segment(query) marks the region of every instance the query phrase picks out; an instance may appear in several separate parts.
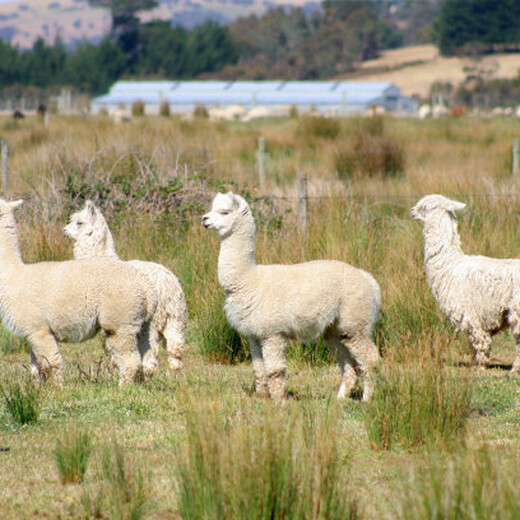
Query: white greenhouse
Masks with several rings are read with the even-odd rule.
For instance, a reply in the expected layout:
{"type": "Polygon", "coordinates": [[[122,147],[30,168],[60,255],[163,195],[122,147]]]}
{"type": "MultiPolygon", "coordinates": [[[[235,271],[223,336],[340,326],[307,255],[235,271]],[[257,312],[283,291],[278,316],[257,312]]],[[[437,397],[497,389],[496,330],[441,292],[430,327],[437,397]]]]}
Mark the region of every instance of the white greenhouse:
{"type": "Polygon", "coordinates": [[[292,106],[300,113],[312,111],[333,115],[346,115],[364,113],[372,107],[381,107],[380,110],[398,114],[416,114],[418,107],[417,100],[402,95],[399,88],[388,82],[324,81],[119,81],[113,85],[108,94],[92,99],[91,111],[94,115],[103,112],[113,113],[118,110],[126,110],[130,111],[133,103],[139,101],[144,104],[144,110],[147,115],[159,114],[161,105],[168,103],[171,113],[192,114],[196,107],[203,106],[210,112],[231,110],[233,114],[242,116],[253,111],[267,115],[285,115],[292,106]]]}

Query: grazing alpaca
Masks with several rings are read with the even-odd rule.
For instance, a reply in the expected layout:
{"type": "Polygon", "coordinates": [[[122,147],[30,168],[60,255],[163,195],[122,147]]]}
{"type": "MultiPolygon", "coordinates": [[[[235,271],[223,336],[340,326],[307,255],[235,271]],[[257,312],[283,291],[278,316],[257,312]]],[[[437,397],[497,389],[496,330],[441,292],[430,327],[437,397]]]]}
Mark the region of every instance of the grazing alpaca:
{"type": "Polygon", "coordinates": [[[338,399],[350,395],[357,381],[358,373],[363,376],[363,400],[368,400],[373,392],[374,373],[379,361],[379,354],[372,338],[373,327],[378,317],[381,305],[381,291],[375,279],[368,273],[342,262],[324,260],[291,265],[257,265],[255,261],[255,223],[250,209],[244,198],[230,193],[215,195],[211,211],[202,217],[204,227],[216,229],[221,237],[221,245],[218,263],[218,278],[226,296],[225,310],[231,326],[249,339],[255,378],[256,394],[282,400],[286,395],[286,353],[288,340],[307,341],[322,335],[329,345],[341,370],[341,382],[338,399]]]}
{"type": "MultiPolygon", "coordinates": [[[[151,330],[152,348],[154,355],[158,355],[158,345],[162,338],[169,355],[169,366],[175,370],[180,370],[183,365],[182,357],[187,321],[187,309],[185,296],[178,278],[169,270],[161,264],[147,261],[133,260],[127,262],[147,277],[157,292],[157,308],[151,323],[151,330]]],[[[89,199],[82,210],[73,214],[70,219],[70,223],[64,228],[64,232],[74,240],[74,257],[77,259],[93,257],[106,257],[119,258],[116,249],[113,238],[107,223],[101,212],[89,199]]]]}
{"type": "MultiPolygon", "coordinates": [[[[148,327],[156,305],[155,294],[148,281],[137,270],[121,261],[106,258],[25,264],[21,256],[13,211],[22,201],[10,202],[0,199],[0,311],[5,327],[14,334],[26,338],[30,344],[32,372],[38,377],[53,379],[62,384],[62,359],[57,342],[82,342],[92,337],[100,330],[104,332],[108,346],[119,369],[121,384],[134,381],[143,368],[140,354],[151,350],[148,341],[148,327]]],[[[145,369],[151,373],[155,368],[152,357],[145,369]]]]}
{"type": "Polygon", "coordinates": [[[424,223],[423,235],[425,240],[424,259],[428,283],[439,306],[458,330],[468,333],[470,343],[474,351],[474,361],[478,368],[487,368],[490,359],[492,336],[501,331],[510,328],[516,342],[517,354],[512,368],[514,372],[520,370],[520,260],[512,259],[498,259],[481,256],[465,255],[462,251],[455,212],[466,208],[464,204],[436,194],[424,196],[411,210],[412,217],[424,223]]]}

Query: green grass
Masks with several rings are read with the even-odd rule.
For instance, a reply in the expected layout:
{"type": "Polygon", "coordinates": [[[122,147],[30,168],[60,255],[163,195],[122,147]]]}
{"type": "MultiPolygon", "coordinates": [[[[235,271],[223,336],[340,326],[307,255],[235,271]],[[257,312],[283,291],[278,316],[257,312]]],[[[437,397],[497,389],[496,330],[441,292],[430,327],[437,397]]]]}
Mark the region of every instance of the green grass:
{"type": "Polygon", "coordinates": [[[404,505],[397,515],[404,520],[429,520],[433,519],[460,520],[487,519],[492,520],[512,520],[520,517],[520,493],[511,472],[511,468],[507,461],[499,461],[500,455],[486,446],[476,446],[460,452],[447,460],[431,457],[425,472],[415,474],[407,484],[404,505]]]}
{"type": "MultiPolygon", "coordinates": [[[[510,177],[511,143],[518,133],[516,120],[430,120],[383,119],[304,122],[299,117],[242,124],[147,116],[116,128],[108,120],[52,117],[44,139],[36,139],[30,116],[15,127],[0,124],[11,150],[9,199],[26,198],[17,215],[22,255],[26,262],[72,258],[72,246],[61,230],[76,207],[69,199],[99,194],[121,256],[160,262],[175,272],[185,290],[189,314],[184,370],[179,374],[168,371],[165,352],[161,349],[159,372],[149,381],[121,389],[101,337],[78,345],[60,345],[65,362],[63,389],[44,384],[32,399],[24,383],[6,392],[21,416],[28,418],[31,402],[38,420],[23,426],[12,415],[0,393],[0,483],[3,518],[140,518],[239,517],[246,508],[255,516],[318,518],[342,516],[368,519],[405,518],[405,508],[421,519],[438,510],[448,518],[458,510],[442,506],[456,503],[485,517],[512,517],[519,511],[506,500],[506,480],[518,482],[520,443],[520,379],[507,373],[515,354],[513,337],[504,333],[493,341],[491,370],[477,374],[467,365],[472,356],[465,335],[454,332],[432,297],[424,272],[422,227],[409,216],[410,207],[425,193],[442,193],[469,204],[459,223],[465,252],[510,257],[519,255],[520,202],[518,180],[510,177]],[[382,355],[381,379],[371,405],[352,398],[336,405],[340,376],[323,341],[289,346],[287,384],[292,399],[280,406],[255,397],[247,343],[230,328],[223,311],[224,295],[217,279],[218,235],[201,227],[201,218],[215,192],[230,189],[248,197],[257,222],[257,263],[290,263],[327,258],[341,260],[373,273],[383,292],[383,311],[374,336],[382,355]],[[348,181],[337,178],[335,153],[347,149],[356,131],[375,138],[391,138],[401,145],[406,175],[368,177],[360,168],[348,181]],[[92,451],[80,485],[63,485],[56,458],[57,447],[79,454],[85,449],[65,437],[72,432],[88,432],[92,451]],[[306,233],[297,229],[297,173],[307,172],[309,194],[306,233]],[[259,137],[265,137],[269,169],[265,188],[259,188],[255,157],[259,137]],[[491,460],[480,462],[471,454],[482,444],[491,460]],[[496,476],[495,482],[478,483],[478,473],[496,476]],[[480,493],[486,504],[478,505],[471,496],[480,493]],[[438,497],[427,495],[432,488],[442,490],[438,497]]],[[[0,329],[0,385],[21,382],[30,359],[27,343],[0,329]]]]}

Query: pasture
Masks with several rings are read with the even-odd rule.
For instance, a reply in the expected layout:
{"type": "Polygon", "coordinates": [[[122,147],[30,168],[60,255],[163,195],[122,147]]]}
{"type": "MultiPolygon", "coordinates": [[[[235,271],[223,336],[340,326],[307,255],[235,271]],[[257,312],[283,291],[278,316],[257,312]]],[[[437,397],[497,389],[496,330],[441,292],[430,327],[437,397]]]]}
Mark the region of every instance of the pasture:
{"type": "Polygon", "coordinates": [[[69,216],[91,197],[105,213],[121,258],[150,260],[164,264],[178,276],[186,294],[189,317],[183,372],[170,373],[162,349],[158,374],[148,382],[121,387],[101,337],[76,345],[60,345],[65,362],[63,389],[48,385],[34,388],[28,379],[28,343],[2,330],[0,336],[0,500],[2,518],[207,518],[363,518],[519,518],[518,459],[520,444],[520,377],[508,374],[516,350],[510,333],[499,334],[493,342],[490,370],[473,371],[467,337],[454,331],[433,300],[424,271],[422,226],[410,217],[410,209],[423,194],[440,193],[468,204],[458,223],[465,253],[514,258],[520,254],[520,179],[512,176],[512,141],[520,136],[520,123],[513,119],[464,119],[415,120],[384,118],[331,120],[296,117],[246,123],[213,123],[205,119],[182,120],[174,117],[139,118],[116,126],[109,118],[52,117],[47,126],[37,119],[0,119],[0,139],[9,140],[9,184],[2,197],[26,200],[16,214],[24,261],[72,259],[72,244],[61,231],[69,216]],[[228,327],[222,308],[224,296],[217,280],[218,236],[202,227],[201,220],[217,190],[238,192],[249,201],[257,225],[257,263],[290,263],[316,259],[338,259],[371,272],[378,281],[383,292],[383,312],[374,337],[383,358],[378,388],[371,404],[360,403],[359,396],[336,403],[340,374],[322,343],[289,346],[287,382],[291,397],[285,404],[272,403],[253,396],[253,374],[245,342],[228,327]],[[307,227],[301,230],[297,217],[298,173],[308,176],[307,227]],[[258,185],[257,142],[265,137],[267,172],[264,186],[258,185]]]}

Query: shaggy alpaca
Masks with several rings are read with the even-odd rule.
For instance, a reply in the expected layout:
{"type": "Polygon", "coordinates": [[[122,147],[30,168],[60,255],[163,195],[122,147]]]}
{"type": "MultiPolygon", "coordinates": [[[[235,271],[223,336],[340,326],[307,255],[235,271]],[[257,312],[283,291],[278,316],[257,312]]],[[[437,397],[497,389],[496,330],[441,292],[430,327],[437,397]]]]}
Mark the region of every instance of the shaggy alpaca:
{"type": "MultiPolygon", "coordinates": [[[[127,262],[148,277],[156,290],[158,300],[157,309],[151,324],[151,344],[154,355],[158,356],[158,345],[162,338],[169,353],[169,366],[175,370],[179,370],[183,367],[182,355],[185,339],[185,334],[187,322],[187,310],[185,296],[179,281],[175,275],[161,264],[145,261],[134,260],[127,262]]],[[[87,201],[84,208],[71,216],[69,224],[64,228],[64,232],[74,240],[74,257],[77,259],[93,257],[109,257],[118,258],[113,238],[107,223],[101,212],[91,201],[87,201]]]]}
{"type": "Polygon", "coordinates": [[[378,351],[372,339],[373,326],[378,318],[381,302],[381,292],[378,284],[370,274],[340,261],[316,261],[290,265],[255,265],[255,224],[250,208],[244,199],[230,192],[215,195],[211,211],[202,217],[204,227],[216,229],[222,239],[218,263],[218,277],[226,297],[225,310],[231,326],[249,338],[257,395],[279,399],[286,397],[286,353],[288,340],[307,341],[322,335],[329,345],[341,370],[341,382],[338,399],[350,395],[360,373],[363,377],[363,400],[368,400],[373,390],[374,373],[379,361],[378,351]]]}
{"type": "Polygon", "coordinates": [[[411,210],[412,217],[424,223],[425,255],[424,259],[428,283],[439,306],[458,330],[468,333],[470,343],[474,351],[474,361],[479,368],[485,368],[489,364],[492,336],[501,331],[510,328],[515,338],[517,353],[512,369],[516,371],[520,370],[520,260],[504,259],[465,255],[462,250],[454,212],[465,208],[465,204],[448,199],[440,195],[433,194],[423,197],[411,210]]]}
{"type": "MultiPolygon", "coordinates": [[[[149,352],[148,335],[149,324],[156,305],[155,294],[147,279],[131,266],[117,260],[100,258],[59,262],[43,262],[24,264],[21,256],[13,211],[23,201],[9,202],[0,199],[0,311],[5,327],[13,334],[27,338],[30,345],[31,364],[34,375],[46,379],[54,379],[61,385],[63,380],[62,367],[63,363],[57,342],[82,342],[92,337],[101,329],[105,334],[108,346],[119,369],[121,384],[134,381],[143,367],[140,354],[149,352]]],[[[145,369],[151,373],[155,368],[153,355],[145,369]]]]}

